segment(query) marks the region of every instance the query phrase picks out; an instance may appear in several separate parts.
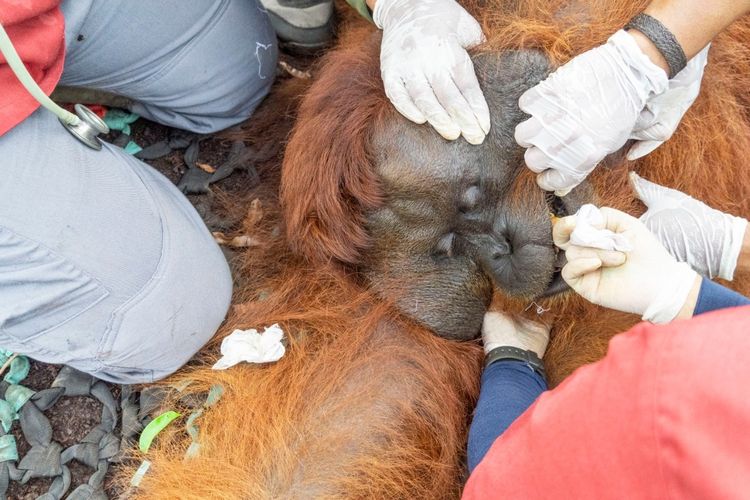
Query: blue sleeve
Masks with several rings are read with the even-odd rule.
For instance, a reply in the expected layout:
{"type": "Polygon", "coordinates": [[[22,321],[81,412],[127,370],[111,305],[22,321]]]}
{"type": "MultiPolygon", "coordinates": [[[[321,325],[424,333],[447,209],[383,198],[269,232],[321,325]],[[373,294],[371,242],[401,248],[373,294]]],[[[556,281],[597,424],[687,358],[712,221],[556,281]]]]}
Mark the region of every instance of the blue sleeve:
{"type": "Polygon", "coordinates": [[[750,304],[750,300],[743,296],[716,283],[704,278],[702,281],[696,306],[693,315],[697,315],[720,309],[746,305],[750,304]]]}
{"type": "Polygon", "coordinates": [[[510,359],[495,362],[485,369],[482,375],[479,399],[469,431],[467,454],[467,459],[470,473],[479,464],[497,437],[501,435],[538,397],[547,387],[546,381],[525,362],[510,359]]]}

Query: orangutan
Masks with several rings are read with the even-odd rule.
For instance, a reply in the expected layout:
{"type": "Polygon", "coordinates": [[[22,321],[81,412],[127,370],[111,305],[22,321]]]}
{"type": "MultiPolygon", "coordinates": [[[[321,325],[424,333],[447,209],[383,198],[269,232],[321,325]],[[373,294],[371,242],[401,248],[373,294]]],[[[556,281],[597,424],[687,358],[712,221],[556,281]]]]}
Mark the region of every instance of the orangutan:
{"type": "MultiPolygon", "coordinates": [[[[287,334],[287,355],[268,367],[238,366],[226,372],[211,371],[209,365],[190,365],[169,382],[191,381],[191,385],[171,400],[173,407],[184,394],[202,394],[214,383],[225,387],[222,399],[198,419],[200,451],[194,458],[183,459],[190,438],[179,428],[165,434],[148,458],[152,464],[137,493],[143,498],[457,498],[465,479],[464,456],[465,434],[478,388],[482,349],[474,340],[486,308],[537,316],[554,322],[553,338],[544,360],[553,386],[578,366],[604,356],[609,338],[639,319],[593,306],[562,290],[554,274],[560,263],[550,240],[550,212],[571,212],[588,200],[637,214],[641,208],[626,183],[628,169],[738,215],[750,216],[750,181],[743,171],[750,146],[750,22],[742,19],[713,43],[701,94],[673,138],[649,156],[633,164],[614,154],[589,177],[589,182],[561,201],[541,193],[513,138],[513,129],[523,118],[517,106],[518,96],[561,63],[602,42],[644,6],[646,1],[500,0],[466,5],[481,22],[488,39],[472,57],[492,113],[492,131],[482,147],[442,140],[430,127],[405,121],[384,96],[378,66],[378,33],[361,21],[344,26],[339,47],[326,55],[302,101],[284,156],[280,194],[284,232],[275,238],[276,210],[266,212],[265,247],[244,253],[235,309],[216,340],[237,328],[257,328],[279,322],[287,334]]],[[[251,193],[271,208],[276,202],[274,190],[251,193]]],[[[750,292],[749,276],[736,276],[733,288],[750,292]]],[[[205,349],[208,362],[216,359],[216,343],[205,349]]]]}

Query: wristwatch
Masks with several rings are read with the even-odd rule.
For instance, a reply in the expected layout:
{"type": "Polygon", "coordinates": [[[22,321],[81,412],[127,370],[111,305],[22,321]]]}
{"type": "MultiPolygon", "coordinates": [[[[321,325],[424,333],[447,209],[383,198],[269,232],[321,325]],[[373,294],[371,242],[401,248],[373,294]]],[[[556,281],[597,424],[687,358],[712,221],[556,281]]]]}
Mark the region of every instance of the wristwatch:
{"type": "Polygon", "coordinates": [[[485,369],[494,363],[501,360],[510,359],[521,361],[529,365],[532,369],[536,373],[546,380],[546,374],[543,363],[536,353],[530,350],[526,350],[510,346],[503,346],[492,349],[485,357],[485,369]]]}

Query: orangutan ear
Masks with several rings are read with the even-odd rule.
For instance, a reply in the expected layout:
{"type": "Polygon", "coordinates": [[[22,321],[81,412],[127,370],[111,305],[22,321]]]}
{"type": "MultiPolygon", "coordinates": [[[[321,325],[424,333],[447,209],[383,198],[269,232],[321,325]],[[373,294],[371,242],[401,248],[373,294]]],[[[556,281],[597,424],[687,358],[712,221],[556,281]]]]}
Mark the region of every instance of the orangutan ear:
{"type": "Polygon", "coordinates": [[[298,119],[286,149],[283,165],[280,196],[286,227],[287,239],[295,252],[317,262],[335,260],[345,264],[358,264],[362,250],[369,245],[369,236],[365,227],[364,213],[380,205],[381,191],[368,150],[373,128],[388,105],[383,93],[378,66],[377,42],[330,52],[319,73],[320,77],[312,86],[301,104],[298,119]]]}

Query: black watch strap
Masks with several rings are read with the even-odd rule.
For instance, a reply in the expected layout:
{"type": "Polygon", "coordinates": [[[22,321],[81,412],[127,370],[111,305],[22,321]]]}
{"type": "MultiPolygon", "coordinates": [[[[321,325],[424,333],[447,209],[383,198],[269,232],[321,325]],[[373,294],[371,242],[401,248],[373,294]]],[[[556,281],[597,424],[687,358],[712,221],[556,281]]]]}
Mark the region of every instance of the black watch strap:
{"type": "Polygon", "coordinates": [[[510,346],[503,346],[492,349],[485,357],[485,369],[495,362],[502,360],[509,359],[517,360],[527,363],[532,369],[546,380],[546,374],[543,363],[536,353],[530,350],[526,350],[510,346]]]}
{"type": "Polygon", "coordinates": [[[640,32],[644,35],[655,45],[666,61],[670,69],[669,79],[671,79],[686,67],[688,61],[685,53],[681,45],[671,31],[658,20],[648,14],[642,13],[632,18],[624,28],[625,30],[634,29],[640,32]]]}

